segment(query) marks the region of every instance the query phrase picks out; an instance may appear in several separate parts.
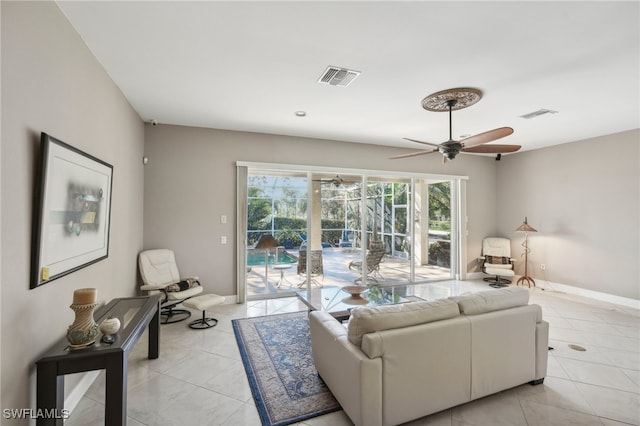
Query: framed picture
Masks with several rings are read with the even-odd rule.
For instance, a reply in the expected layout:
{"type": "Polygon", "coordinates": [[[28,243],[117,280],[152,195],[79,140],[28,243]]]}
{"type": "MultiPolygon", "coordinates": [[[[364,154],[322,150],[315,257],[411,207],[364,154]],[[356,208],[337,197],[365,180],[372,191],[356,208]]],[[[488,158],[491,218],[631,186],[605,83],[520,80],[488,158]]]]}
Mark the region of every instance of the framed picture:
{"type": "Polygon", "coordinates": [[[34,211],[34,228],[32,250],[31,279],[30,287],[35,288],[108,257],[113,166],[42,132],[41,144],[40,182],[36,189],[36,203],[34,211]]]}

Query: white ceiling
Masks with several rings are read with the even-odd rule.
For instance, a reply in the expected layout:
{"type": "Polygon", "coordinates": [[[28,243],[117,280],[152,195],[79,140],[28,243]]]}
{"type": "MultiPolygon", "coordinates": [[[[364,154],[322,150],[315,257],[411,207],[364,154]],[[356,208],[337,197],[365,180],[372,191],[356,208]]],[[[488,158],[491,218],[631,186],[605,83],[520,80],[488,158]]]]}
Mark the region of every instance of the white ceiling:
{"type": "Polygon", "coordinates": [[[425,147],[405,141],[404,137],[439,143],[448,140],[448,114],[423,110],[420,101],[433,92],[456,87],[480,88],[485,96],[475,105],[453,113],[453,136],[472,135],[506,125],[516,131],[497,143],[520,144],[527,150],[633,129],[640,128],[640,1],[617,2],[462,2],[458,1],[438,2],[333,2],[325,1],[271,2],[166,1],[58,2],[59,6],[142,118],[162,123],[419,148],[425,147]],[[353,69],[363,73],[347,88],[317,84],[317,80],[329,65],[353,69]],[[559,112],[528,120],[518,117],[543,108],[559,112]],[[293,115],[298,109],[308,112],[304,119],[293,115]]]}

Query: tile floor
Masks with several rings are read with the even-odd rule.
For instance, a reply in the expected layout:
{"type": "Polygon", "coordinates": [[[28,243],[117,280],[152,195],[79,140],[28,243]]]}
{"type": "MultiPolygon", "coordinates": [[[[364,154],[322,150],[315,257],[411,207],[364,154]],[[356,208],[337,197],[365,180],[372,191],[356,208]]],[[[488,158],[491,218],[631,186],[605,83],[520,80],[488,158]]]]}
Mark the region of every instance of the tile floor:
{"type": "MultiPolygon", "coordinates": [[[[550,345],[548,373],[543,385],[536,386],[524,385],[413,421],[409,425],[475,426],[514,425],[640,425],[640,314],[638,310],[563,293],[531,289],[531,302],[541,304],[545,318],[550,324],[550,345]],[[587,351],[577,351],[570,348],[570,344],[581,345],[587,351]]],[[[183,426],[216,425],[248,426],[260,424],[231,327],[231,319],[304,310],[295,297],[251,302],[240,305],[219,305],[208,314],[220,320],[215,328],[202,331],[189,329],[185,322],[161,326],[161,357],[156,360],[146,360],[146,343],[143,338],[135,348],[129,362],[128,389],[128,426],[178,425],[183,426]]],[[[71,426],[104,424],[104,375],[102,372],[65,423],[71,426]]],[[[451,281],[416,286],[416,294],[428,300],[489,289],[485,282],[479,281],[451,281]]],[[[298,425],[352,425],[347,416],[342,411],[304,421],[298,425]]]]}

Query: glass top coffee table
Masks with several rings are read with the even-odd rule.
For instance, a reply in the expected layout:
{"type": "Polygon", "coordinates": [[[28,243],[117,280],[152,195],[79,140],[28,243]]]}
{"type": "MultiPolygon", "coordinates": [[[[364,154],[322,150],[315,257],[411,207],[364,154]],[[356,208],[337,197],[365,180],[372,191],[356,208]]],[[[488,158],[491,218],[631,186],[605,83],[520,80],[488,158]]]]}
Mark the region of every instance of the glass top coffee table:
{"type": "Polygon", "coordinates": [[[300,291],[296,293],[297,297],[311,310],[320,310],[328,312],[333,316],[339,319],[349,317],[351,309],[361,306],[378,306],[410,302],[411,300],[397,294],[398,288],[375,287],[368,289],[359,296],[352,296],[340,287],[334,286],[327,286],[320,288],[311,288],[310,298],[306,290],[300,291]]]}

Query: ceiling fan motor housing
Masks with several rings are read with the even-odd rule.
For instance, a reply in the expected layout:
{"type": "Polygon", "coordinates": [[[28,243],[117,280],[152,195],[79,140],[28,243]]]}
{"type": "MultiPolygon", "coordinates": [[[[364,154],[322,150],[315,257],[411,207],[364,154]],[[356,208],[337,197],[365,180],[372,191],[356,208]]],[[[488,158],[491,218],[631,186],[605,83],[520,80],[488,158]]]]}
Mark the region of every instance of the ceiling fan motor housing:
{"type": "Polygon", "coordinates": [[[462,148],[462,144],[456,141],[451,140],[440,145],[438,149],[439,152],[444,155],[447,159],[452,160],[455,158],[462,148]]]}

